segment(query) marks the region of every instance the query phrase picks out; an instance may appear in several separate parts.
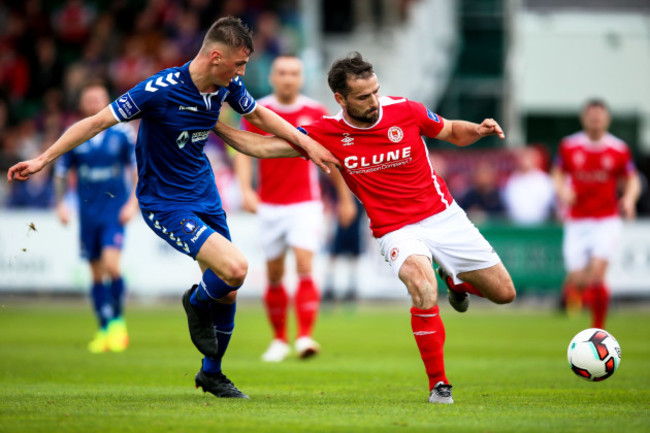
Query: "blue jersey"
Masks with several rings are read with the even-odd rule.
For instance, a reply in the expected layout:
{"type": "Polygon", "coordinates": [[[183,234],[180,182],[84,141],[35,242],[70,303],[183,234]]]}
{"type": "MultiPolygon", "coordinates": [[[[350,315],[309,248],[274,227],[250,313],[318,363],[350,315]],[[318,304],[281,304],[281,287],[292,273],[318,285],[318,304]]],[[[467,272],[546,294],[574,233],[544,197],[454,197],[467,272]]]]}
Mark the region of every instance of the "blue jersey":
{"type": "Polygon", "coordinates": [[[125,177],[125,167],[134,165],[134,147],[135,143],[133,131],[125,125],[115,125],[99,134],[68,152],[58,159],[55,168],[55,175],[64,176],[71,167],[76,169],[78,178],[77,187],[80,217],[81,221],[107,221],[116,220],[122,207],[128,199],[129,191],[125,177]]]}
{"type": "Polygon", "coordinates": [[[215,93],[200,93],[191,78],[188,64],[163,70],[138,84],[113,102],[110,107],[115,118],[121,122],[141,118],[136,147],[136,155],[139,173],[137,194],[141,208],[169,209],[180,206],[198,212],[212,213],[221,209],[221,201],[216,187],[214,175],[203,149],[209,134],[218,119],[222,103],[227,102],[239,114],[248,114],[255,109],[256,103],[239,78],[233,79],[227,87],[220,87],[215,93]]]}

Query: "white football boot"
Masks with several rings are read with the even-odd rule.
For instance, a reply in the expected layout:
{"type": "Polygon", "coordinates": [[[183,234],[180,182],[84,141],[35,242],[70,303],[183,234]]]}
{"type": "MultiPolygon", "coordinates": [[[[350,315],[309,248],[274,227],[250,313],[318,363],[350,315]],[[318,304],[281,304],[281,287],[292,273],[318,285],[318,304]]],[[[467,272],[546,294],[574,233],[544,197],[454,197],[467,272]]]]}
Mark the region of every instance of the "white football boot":
{"type": "Polygon", "coordinates": [[[290,352],[290,348],[289,344],[279,339],[274,339],[266,351],[262,356],[262,360],[266,362],[281,362],[288,356],[290,352]]]}
{"type": "Polygon", "coordinates": [[[320,349],[320,345],[309,336],[305,336],[297,339],[294,345],[296,351],[300,359],[306,359],[314,356],[318,353],[320,349]]]}

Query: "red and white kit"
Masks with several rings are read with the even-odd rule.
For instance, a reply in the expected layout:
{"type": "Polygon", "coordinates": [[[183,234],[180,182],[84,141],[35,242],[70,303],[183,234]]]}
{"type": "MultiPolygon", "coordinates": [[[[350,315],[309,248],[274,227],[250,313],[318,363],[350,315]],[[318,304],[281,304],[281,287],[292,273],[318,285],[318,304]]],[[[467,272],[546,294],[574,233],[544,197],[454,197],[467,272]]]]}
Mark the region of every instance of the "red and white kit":
{"type": "MultiPolygon", "coordinates": [[[[444,181],[435,173],[428,156],[428,152],[422,136],[435,137],[443,130],[444,120],[421,104],[403,98],[381,97],[379,118],[375,124],[367,128],[358,128],[347,123],[342,113],[332,117],[326,117],[304,128],[309,135],[328,149],[343,163],[342,175],[348,186],[364,205],[369,217],[372,232],[377,239],[384,256],[396,275],[407,258],[412,255],[427,256],[444,268],[457,284],[462,284],[456,275],[461,272],[488,268],[500,262],[499,257],[467,217],[465,213],[453,200],[444,181]]],[[[444,366],[444,353],[445,331],[438,305],[428,309],[411,308],[411,326],[428,378],[430,391],[440,383],[448,384],[444,366]]]]}
{"type": "Polygon", "coordinates": [[[568,175],[576,198],[574,203],[568,210],[567,220],[565,224],[564,249],[565,262],[568,270],[572,271],[584,268],[588,263],[591,256],[611,260],[613,254],[616,250],[622,226],[618,210],[617,186],[620,179],[636,172],[628,147],[624,142],[610,134],[606,134],[598,141],[594,142],[583,132],[579,132],[562,139],[556,165],[568,175]]]}
{"type": "MultiPolygon", "coordinates": [[[[258,192],[261,202],[258,211],[262,246],[267,258],[272,259],[279,256],[290,246],[315,251],[320,247],[323,229],[323,213],[317,167],[309,161],[299,158],[278,158],[258,160],[259,168],[258,192]]],[[[273,94],[257,100],[257,103],[273,111],[294,126],[313,122],[328,114],[327,109],[319,103],[301,94],[295,103],[290,105],[281,104],[273,94]]],[[[262,135],[267,134],[248,122],[243,118],[242,129],[262,135]]]]}
{"type": "Polygon", "coordinates": [[[430,256],[460,283],[456,273],[490,267],[500,262],[498,256],[454,201],[443,179],[438,176],[432,166],[422,136],[436,137],[442,129],[444,120],[420,103],[397,97],[380,97],[380,116],[375,124],[367,128],[360,128],[350,125],[340,112],[334,116],[327,116],[303,128],[309,135],[328,149],[343,163],[342,175],[348,186],[366,208],[373,234],[378,240],[383,253],[396,274],[406,258],[414,254],[430,256]],[[441,223],[445,226],[441,235],[441,223]]]}

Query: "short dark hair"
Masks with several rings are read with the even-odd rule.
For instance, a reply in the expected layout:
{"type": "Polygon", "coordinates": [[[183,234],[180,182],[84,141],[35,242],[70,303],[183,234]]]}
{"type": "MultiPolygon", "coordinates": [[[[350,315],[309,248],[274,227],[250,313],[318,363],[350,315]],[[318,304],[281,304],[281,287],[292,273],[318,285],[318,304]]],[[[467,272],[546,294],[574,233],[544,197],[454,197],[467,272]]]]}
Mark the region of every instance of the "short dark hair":
{"type": "Polygon", "coordinates": [[[599,98],[592,98],[588,100],[587,100],[583,106],[583,112],[590,108],[597,107],[602,108],[608,111],[609,111],[607,104],[603,99],[599,98]]]}
{"type": "Polygon", "coordinates": [[[204,38],[203,45],[207,45],[208,43],[219,42],[224,44],[230,48],[244,48],[248,50],[250,55],[254,51],[252,34],[249,28],[238,18],[228,16],[217,19],[208,30],[204,38]]]}
{"type": "Polygon", "coordinates": [[[328,73],[328,83],[332,92],[341,94],[345,97],[349,93],[348,78],[367,78],[375,73],[372,64],[364,60],[362,56],[359,52],[354,51],[350,53],[344,58],[336,60],[332,65],[328,73]]]}

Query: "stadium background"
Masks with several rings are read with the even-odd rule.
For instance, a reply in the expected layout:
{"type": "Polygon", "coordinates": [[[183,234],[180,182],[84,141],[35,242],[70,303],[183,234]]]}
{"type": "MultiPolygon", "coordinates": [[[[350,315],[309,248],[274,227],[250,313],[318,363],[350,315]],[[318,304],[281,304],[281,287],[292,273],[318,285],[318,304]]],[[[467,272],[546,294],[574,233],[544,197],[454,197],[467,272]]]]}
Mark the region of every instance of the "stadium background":
{"type": "MultiPolygon", "coordinates": [[[[501,189],[515,169],[515,150],[527,144],[536,147],[547,170],[561,137],[579,129],[578,115],[582,102],[593,96],[602,97],[609,103],[613,116],[611,131],[629,143],[644,181],[644,193],[638,205],[640,220],[625,225],[623,246],[609,273],[614,297],[649,296],[648,269],[650,262],[650,199],[647,186],[650,162],[650,5],[647,1],[435,0],[210,1],[206,0],[60,1],[27,0],[23,2],[0,1],[0,171],[43,150],[76,119],[75,105],[80,86],[89,78],[106,80],[113,98],[158,70],[190,60],[199,48],[205,29],[220,15],[238,15],[254,30],[256,51],[251,58],[244,81],[255,98],[271,92],[267,78],[272,59],[281,52],[298,53],[305,62],[307,80],[304,92],[337,110],[324,76],[331,61],[355,48],[374,63],[385,95],[399,94],[421,101],[446,117],[478,121],[485,117],[496,117],[508,132],[505,143],[489,138],[460,151],[432,139],[428,142],[434,163],[459,201],[474,185],[473,173],[487,162],[494,170],[494,189],[501,189]]],[[[89,279],[87,266],[78,256],[77,227],[62,227],[54,216],[51,171],[47,171],[24,184],[0,181],[0,292],[86,293],[89,279]]],[[[555,211],[544,224],[532,227],[515,225],[503,212],[472,212],[472,217],[501,255],[522,294],[558,295],[562,278],[561,228],[555,211]]],[[[132,296],[178,295],[199,276],[196,264],[174,252],[137,220],[129,224],[123,266],[132,296]]],[[[250,260],[250,271],[242,296],[258,297],[264,282],[264,262],[257,242],[255,217],[241,212],[229,154],[214,136],[207,148],[230,219],[234,241],[250,260]]],[[[386,267],[374,243],[365,232],[366,250],[357,269],[362,298],[405,298],[407,293],[386,267]]],[[[320,281],[328,271],[325,248],[316,261],[320,281]]],[[[225,111],[222,118],[233,124],[239,123],[233,112],[225,111]]],[[[343,274],[336,274],[337,284],[345,285],[343,274]]],[[[72,192],[67,199],[74,204],[72,192]]]]}

